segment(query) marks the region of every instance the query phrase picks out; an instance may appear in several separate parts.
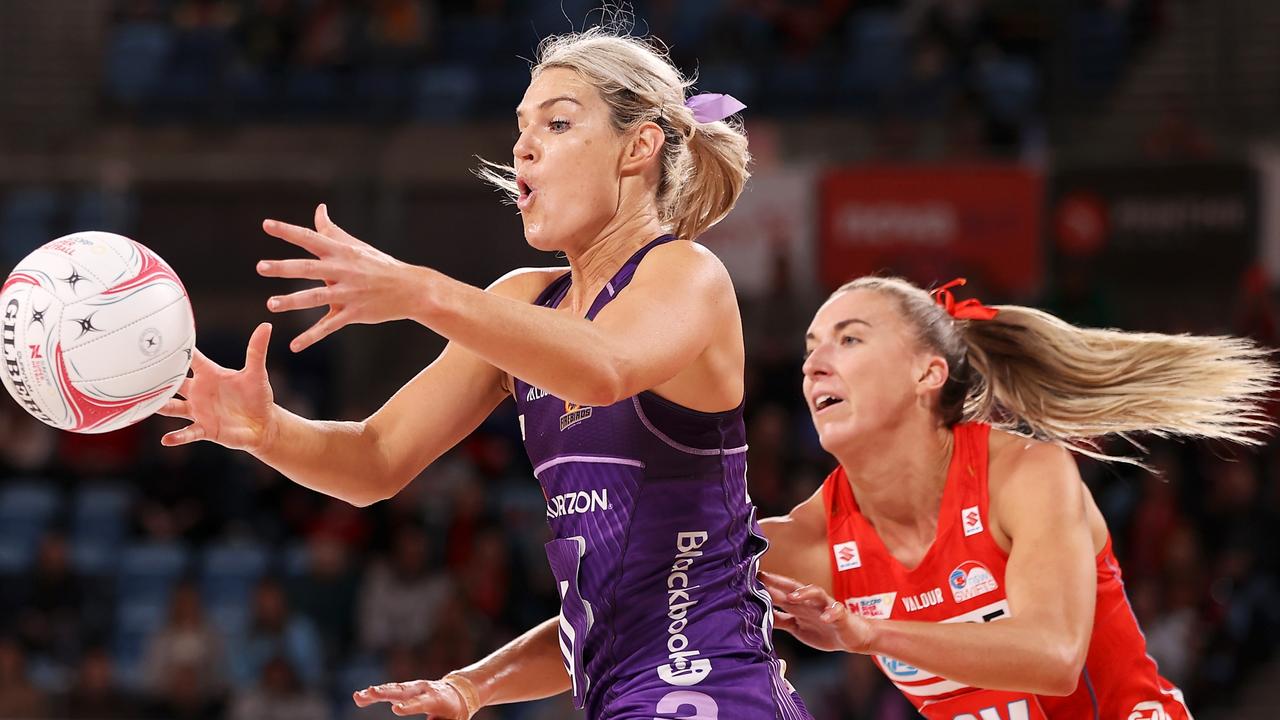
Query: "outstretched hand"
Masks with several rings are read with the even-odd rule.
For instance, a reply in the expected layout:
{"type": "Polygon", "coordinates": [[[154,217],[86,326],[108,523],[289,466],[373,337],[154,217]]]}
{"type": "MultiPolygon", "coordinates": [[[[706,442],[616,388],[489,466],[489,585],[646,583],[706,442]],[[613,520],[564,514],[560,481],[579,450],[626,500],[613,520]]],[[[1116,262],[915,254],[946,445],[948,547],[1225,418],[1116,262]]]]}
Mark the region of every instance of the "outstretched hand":
{"type": "Polygon", "coordinates": [[[774,626],[792,634],[803,643],[820,650],[868,653],[873,628],[868,620],[849,611],[843,602],[836,601],[821,586],[805,585],[791,578],[761,571],[759,575],[774,604],[774,626]]]}
{"type": "Polygon", "coordinates": [[[327,314],[290,343],[290,350],[299,352],[348,324],[375,324],[409,317],[417,294],[421,291],[423,280],[419,275],[423,269],[397,260],[349,234],[330,220],[325,204],[319,204],[315,213],[315,230],[270,219],[264,221],[263,228],[266,233],[302,248],[316,257],[259,261],[257,272],[265,277],[319,280],[323,285],[281,296],[271,296],[267,304],[272,313],[328,306],[327,314]]]}
{"type": "Polygon", "coordinates": [[[192,376],[185,379],[174,396],[157,411],[162,415],[190,420],[191,424],[163,435],[161,442],[168,447],[203,440],[211,441],[229,448],[255,452],[269,442],[274,430],[274,403],[266,369],[266,356],[272,328],[270,324],[264,323],[258,326],[250,337],[246,351],[245,366],[242,370],[229,370],[211,361],[197,349],[192,350],[191,366],[192,376]]]}
{"type": "Polygon", "coordinates": [[[463,699],[459,691],[446,682],[430,680],[416,680],[404,683],[389,683],[375,686],[353,693],[353,700],[358,707],[367,707],[379,702],[390,703],[393,714],[405,716],[425,714],[429,720],[468,720],[469,716],[463,699]]]}

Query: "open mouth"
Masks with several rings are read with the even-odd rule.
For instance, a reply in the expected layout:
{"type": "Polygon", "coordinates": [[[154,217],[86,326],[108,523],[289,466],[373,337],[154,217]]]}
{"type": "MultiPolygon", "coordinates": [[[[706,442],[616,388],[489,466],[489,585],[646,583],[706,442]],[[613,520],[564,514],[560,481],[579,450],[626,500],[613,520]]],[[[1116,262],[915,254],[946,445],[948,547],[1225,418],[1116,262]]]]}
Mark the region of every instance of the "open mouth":
{"type": "Polygon", "coordinates": [[[517,206],[522,210],[528,206],[532,201],[536,191],[529,183],[522,178],[517,178],[517,183],[519,194],[517,200],[517,206]]]}
{"type": "Polygon", "coordinates": [[[844,402],[842,398],[837,397],[833,395],[820,395],[816,397],[814,404],[816,412],[820,412],[828,408],[841,403],[844,402]]]}

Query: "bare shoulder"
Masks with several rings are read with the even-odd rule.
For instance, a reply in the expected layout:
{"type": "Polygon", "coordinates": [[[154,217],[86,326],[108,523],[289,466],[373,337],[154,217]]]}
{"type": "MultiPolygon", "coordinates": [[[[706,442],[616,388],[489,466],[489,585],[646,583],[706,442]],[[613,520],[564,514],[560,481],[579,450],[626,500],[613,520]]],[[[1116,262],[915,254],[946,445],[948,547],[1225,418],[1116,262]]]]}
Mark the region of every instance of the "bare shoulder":
{"type": "Polygon", "coordinates": [[[788,516],[803,532],[811,535],[826,538],[826,513],[823,495],[823,486],[820,487],[808,498],[793,508],[788,516]]]}
{"type": "Polygon", "coordinates": [[[533,302],[543,290],[547,288],[552,281],[569,271],[569,267],[551,267],[549,268],[517,268],[503,275],[488,286],[486,290],[498,295],[527,302],[533,302]]]}
{"type": "Polygon", "coordinates": [[[992,428],[989,440],[989,483],[994,487],[995,483],[1026,474],[1040,475],[1046,473],[1058,474],[1063,471],[1069,471],[1068,475],[1076,475],[1075,460],[1067,449],[1059,445],[1036,440],[992,428]]]}
{"type": "Polygon", "coordinates": [[[636,278],[660,278],[668,282],[688,283],[693,282],[705,283],[709,289],[732,290],[732,283],[727,269],[719,258],[703,245],[687,240],[676,240],[654,248],[637,270],[636,278]]]}
{"type": "Polygon", "coordinates": [[[1051,517],[1062,518],[1070,515],[1068,508],[1083,509],[1085,492],[1074,457],[1062,446],[992,429],[989,445],[989,468],[988,481],[991,515],[1001,530],[1008,532],[1025,519],[1051,517]]]}

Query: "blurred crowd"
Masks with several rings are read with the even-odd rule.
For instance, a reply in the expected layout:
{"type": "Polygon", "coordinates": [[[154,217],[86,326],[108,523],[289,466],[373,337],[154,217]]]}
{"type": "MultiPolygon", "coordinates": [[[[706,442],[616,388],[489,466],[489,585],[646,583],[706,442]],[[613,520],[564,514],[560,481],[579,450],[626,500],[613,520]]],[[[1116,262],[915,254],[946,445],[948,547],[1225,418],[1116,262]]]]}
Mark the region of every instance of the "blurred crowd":
{"type": "MultiPolygon", "coordinates": [[[[361,510],[304,489],[245,455],[206,445],[162,449],[158,436],[178,423],[157,418],[106,436],[81,436],[49,430],[6,399],[0,407],[0,718],[386,718],[386,708],[355,711],[349,693],[372,683],[435,676],[462,666],[557,611],[556,596],[543,553],[545,502],[529,468],[510,403],[393,499],[361,510]]],[[[732,93],[765,115],[855,115],[890,125],[919,117],[970,129],[987,155],[1018,149],[1042,130],[1048,91],[1102,95],[1113,87],[1136,48],[1162,28],[1162,0],[1086,0],[1030,4],[1016,0],[635,0],[636,29],[666,39],[677,63],[701,74],[700,89],[732,93]]],[[[106,110],[139,122],[455,121],[508,116],[524,87],[537,38],[601,19],[587,0],[117,0],[102,67],[106,110]]],[[[1194,711],[1226,706],[1280,640],[1280,458],[1275,441],[1255,450],[1155,441],[1145,455],[1155,471],[1083,461],[1080,468],[1109,522],[1133,607],[1163,674],[1183,688],[1194,711]]],[[[747,412],[751,495],[764,517],[785,512],[816,490],[833,462],[819,447],[799,391],[801,335],[822,295],[814,289],[792,287],[782,270],[762,296],[741,298],[749,342],[747,412]]],[[[1262,279],[1247,282],[1240,306],[1210,326],[1187,328],[1188,315],[1170,306],[1157,318],[1059,268],[1038,304],[1082,325],[1247,334],[1270,347],[1280,345],[1272,294],[1262,279]]],[[[11,264],[62,226],[130,231],[138,199],[107,182],[100,188],[61,192],[34,187],[10,190],[0,205],[0,257],[11,264]]],[[[813,652],[779,636],[793,681],[818,719],[894,720],[913,716],[908,705],[865,657],[813,652]]],[[[376,407],[336,407],[339,354],[328,341],[300,356],[271,351],[272,381],[280,404],[310,417],[359,417],[376,407]]],[[[243,354],[243,329],[204,324],[200,347],[233,368],[243,354]]],[[[564,718],[572,713],[563,698],[551,702],[486,710],[480,718],[564,718]]]]}
{"type": "Polygon", "coordinates": [[[661,37],[682,70],[698,73],[702,90],[733,93],[759,114],[778,116],[824,113],[863,115],[899,125],[923,118],[969,125],[993,148],[1016,148],[1028,134],[1041,135],[1046,85],[1087,95],[1105,93],[1117,80],[1136,47],[1161,28],[1163,0],[1085,0],[1057,5],[1009,0],[634,0],[606,13],[595,0],[119,0],[105,51],[103,87],[110,106],[134,119],[230,122],[252,119],[319,121],[336,119],[454,121],[490,116],[507,119],[528,81],[528,62],[540,37],[610,20],[633,21],[635,31],[661,37]],[[1064,67],[1055,67],[1053,57],[1070,58],[1064,67]]]}
{"type": "MultiPolygon", "coordinates": [[[[391,500],[361,510],[302,488],[246,456],[206,444],[162,449],[158,436],[177,422],[158,418],[103,437],[50,431],[7,401],[0,411],[0,604],[0,718],[391,718],[385,709],[355,711],[348,694],[371,683],[437,676],[464,665],[556,611],[556,598],[543,555],[545,504],[520,443],[512,404],[506,403],[482,428],[391,500]]],[[[1133,607],[1163,674],[1182,687],[1196,710],[1225,705],[1280,641],[1280,501],[1276,444],[1252,452],[1160,441],[1148,446],[1147,458],[1155,471],[1081,461],[1082,471],[1110,525],[1133,607]]],[[[833,463],[818,445],[799,388],[799,338],[820,296],[788,287],[782,272],[769,295],[742,299],[750,349],[747,407],[751,496],[764,517],[783,513],[815,491],[833,463]]],[[[783,637],[778,639],[796,685],[814,712],[823,719],[887,720],[912,716],[908,706],[865,657],[812,652],[783,637]]],[[[271,373],[279,403],[304,414],[328,417],[326,363],[289,361],[279,352],[271,373]]],[[[571,712],[561,700],[489,710],[489,718],[554,718],[571,712]]],[[[1267,336],[1273,311],[1265,302],[1220,331],[1267,336]]],[[[239,348],[212,328],[206,351],[232,365],[239,348]]],[[[1082,305],[1046,298],[1045,305],[1078,322],[1082,305]]]]}

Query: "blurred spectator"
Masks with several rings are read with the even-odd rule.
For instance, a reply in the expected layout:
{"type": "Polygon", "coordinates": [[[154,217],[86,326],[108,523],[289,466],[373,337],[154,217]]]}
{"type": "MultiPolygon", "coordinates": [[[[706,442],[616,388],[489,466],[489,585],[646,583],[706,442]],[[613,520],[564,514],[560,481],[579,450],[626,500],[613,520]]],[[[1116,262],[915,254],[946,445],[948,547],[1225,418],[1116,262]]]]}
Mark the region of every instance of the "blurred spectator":
{"type": "MultiPolygon", "coordinates": [[[[20,596],[16,625],[20,637],[29,653],[67,667],[72,666],[90,629],[82,621],[88,610],[95,602],[101,605],[103,598],[88,598],[84,582],[73,572],[69,562],[69,549],[65,536],[55,532],[45,535],[41,540],[33,569],[15,586],[20,596]]],[[[98,627],[92,631],[101,632],[104,628],[98,627]]]]}
{"type": "Polygon", "coordinates": [[[450,671],[472,663],[484,654],[483,648],[495,646],[502,638],[494,634],[492,626],[485,617],[473,613],[461,593],[450,587],[437,611],[438,620],[430,637],[421,645],[423,677],[440,677],[450,671]]]}
{"type": "Polygon", "coordinates": [[[429,562],[431,548],[428,536],[419,526],[405,524],[397,528],[392,538],[390,557],[376,560],[366,574],[359,598],[359,630],[361,645],[365,650],[384,651],[396,645],[414,645],[427,639],[438,621],[438,612],[449,591],[450,583],[445,576],[432,572],[429,562]]]}
{"type": "Polygon", "coordinates": [[[74,683],[65,700],[65,706],[59,716],[74,720],[134,720],[142,715],[142,708],[138,699],[117,686],[111,654],[103,647],[97,646],[87,649],[82,656],[74,683]]]}
{"type": "Polygon", "coordinates": [[[276,579],[266,578],[259,583],[254,593],[249,627],[245,637],[238,641],[231,655],[233,680],[236,687],[241,689],[250,687],[265,675],[264,669],[273,658],[279,658],[287,663],[292,683],[299,680],[308,687],[317,687],[324,677],[324,652],[320,638],[310,618],[292,613],[281,585],[276,579]]]}
{"type": "Polygon", "coordinates": [[[222,696],[208,694],[205,689],[205,683],[201,676],[201,668],[193,665],[183,665],[166,674],[166,685],[153,700],[151,711],[152,717],[168,720],[217,720],[223,717],[224,704],[222,696]]]}
{"type": "Polygon", "coordinates": [[[348,66],[351,60],[351,37],[353,30],[354,18],[349,4],[340,0],[318,0],[310,8],[302,22],[300,42],[297,58],[303,68],[339,68],[348,66]]]}
{"type": "MultiPolygon", "coordinates": [[[[486,489],[480,477],[463,477],[454,487],[447,528],[445,532],[445,564],[455,572],[462,570],[470,561],[476,536],[489,521],[486,489]]],[[[486,449],[493,443],[493,439],[476,437],[470,441],[468,450],[474,443],[486,449]]],[[[483,456],[485,450],[481,450],[478,456],[483,456]]],[[[471,453],[472,459],[478,455],[471,453]]]]}
{"type": "Polygon", "coordinates": [[[302,687],[292,666],[284,657],[276,656],[269,659],[262,668],[261,680],[254,688],[239,693],[233,701],[229,716],[230,720],[297,720],[302,717],[311,720],[328,720],[331,716],[330,707],[319,694],[302,687]]]}
{"type": "Polygon", "coordinates": [[[240,59],[244,65],[273,74],[282,72],[294,53],[298,39],[298,26],[300,18],[299,3],[294,0],[255,0],[248,3],[234,31],[234,36],[239,47],[240,59]]]}
{"type": "Polygon", "coordinates": [[[871,658],[867,656],[844,654],[838,660],[838,674],[832,677],[826,691],[809,700],[814,717],[835,720],[907,720],[918,716],[910,704],[896,688],[892,686],[876,666],[871,658]]]}
{"type": "Polygon", "coordinates": [[[198,589],[194,582],[184,581],[174,589],[167,621],[149,640],[145,653],[143,671],[146,685],[152,694],[160,696],[176,690],[185,693],[193,692],[205,700],[211,699],[226,689],[226,660],[223,639],[206,619],[198,589]],[[185,674],[190,668],[195,670],[194,677],[197,687],[192,691],[185,686],[188,681],[185,674]]]}
{"type": "Polygon", "coordinates": [[[372,532],[370,516],[360,508],[335,498],[323,498],[319,500],[319,510],[311,513],[302,530],[307,538],[318,537],[328,538],[354,549],[363,549],[368,545],[372,532]]]}
{"type": "Polygon", "coordinates": [[[368,8],[364,33],[371,61],[381,64],[406,65],[420,59],[426,52],[437,22],[432,13],[438,6],[434,3],[427,4],[413,0],[372,0],[368,8]]]}
{"type": "Polygon", "coordinates": [[[133,510],[133,523],[136,534],[151,540],[163,541],[182,540],[201,542],[211,537],[218,528],[217,505],[210,499],[220,484],[215,474],[221,467],[220,463],[200,462],[210,449],[195,445],[181,445],[151,452],[146,462],[135,465],[135,485],[141,494],[133,510]]]}
{"type": "Polygon", "coordinates": [[[6,401],[0,404],[0,436],[7,440],[0,444],[0,471],[7,471],[17,475],[24,475],[48,469],[53,465],[54,453],[58,446],[59,434],[55,429],[35,419],[15,403],[6,401]]]}
{"type": "Polygon", "coordinates": [[[1211,136],[1191,116],[1186,106],[1187,101],[1177,97],[1168,97],[1155,125],[1147,130],[1142,142],[1142,149],[1148,159],[1166,161],[1186,161],[1203,160],[1213,156],[1215,148],[1211,136]]]}
{"type": "Polygon", "coordinates": [[[471,609],[488,617],[491,621],[500,622],[508,620],[508,603],[511,598],[524,596],[525,592],[512,592],[517,569],[512,566],[508,537],[497,528],[487,528],[476,536],[471,560],[457,576],[467,605],[471,609]]]}
{"type": "Polygon", "coordinates": [[[205,29],[226,30],[234,24],[238,14],[237,4],[231,0],[180,0],[173,12],[173,19],[176,26],[183,29],[205,29]]]}
{"type": "Polygon", "coordinates": [[[326,533],[312,534],[306,544],[306,565],[303,573],[288,583],[290,604],[301,615],[310,619],[319,632],[328,662],[335,665],[346,658],[352,645],[359,576],[352,564],[346,545],[338,539],[326,533]]]}
{"type": "Polygon", "coordinates": [[[18,720],[50,717],[49,708],[49,699],[45,693],[35,687],[27,677],[26,656],[19,642],[11,637],[0,637],[0,718],[18,720]]]}

